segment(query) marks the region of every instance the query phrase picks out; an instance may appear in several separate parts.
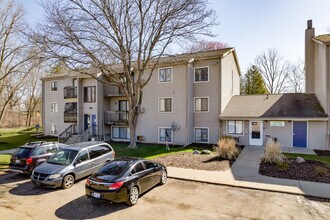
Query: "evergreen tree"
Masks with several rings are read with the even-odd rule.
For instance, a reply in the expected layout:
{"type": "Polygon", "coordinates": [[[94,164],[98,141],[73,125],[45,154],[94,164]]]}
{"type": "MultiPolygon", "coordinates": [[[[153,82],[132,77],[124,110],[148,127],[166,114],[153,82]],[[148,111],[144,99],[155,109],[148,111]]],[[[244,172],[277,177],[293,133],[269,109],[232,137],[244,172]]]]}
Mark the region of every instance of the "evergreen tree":
{"type": "Polygon", "coordinates": [[[261,74],[256,66],[252,65],[245,75],[241,85],[241,94],[267,94],[269,93],[266,88],[261,74]]]}

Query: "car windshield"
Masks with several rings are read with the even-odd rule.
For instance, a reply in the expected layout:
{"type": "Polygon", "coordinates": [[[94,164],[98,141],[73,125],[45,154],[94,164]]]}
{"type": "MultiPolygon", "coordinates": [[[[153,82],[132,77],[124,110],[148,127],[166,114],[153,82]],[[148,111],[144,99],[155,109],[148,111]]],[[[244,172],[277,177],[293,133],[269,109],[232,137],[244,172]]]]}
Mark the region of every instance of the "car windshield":
{"type": "Polygon", "coordinates": [[[79,151],[73,150],[64,149],[59,151],[47,160],[48,163],[58,164],[63,165],[67,165],[71,164],[74,159],[76,156],[78,152],[79,151]]]}
{"type": "Polygon", "coordinates": [[[129,169],[129,165],[127,161],[113,161],[103,166],[94,176],[100,179],[112,179],[117,178],[121,176],[129,169]],[[101,178],[104,177],[106,178],[101,178]]]}
{"type": "Polygon", "coordinates": [[[19,148],[14,155],[15,155],[20,158],[24,158],[28,157],[29,153],[31,152],[32,148],[19,148]]]}

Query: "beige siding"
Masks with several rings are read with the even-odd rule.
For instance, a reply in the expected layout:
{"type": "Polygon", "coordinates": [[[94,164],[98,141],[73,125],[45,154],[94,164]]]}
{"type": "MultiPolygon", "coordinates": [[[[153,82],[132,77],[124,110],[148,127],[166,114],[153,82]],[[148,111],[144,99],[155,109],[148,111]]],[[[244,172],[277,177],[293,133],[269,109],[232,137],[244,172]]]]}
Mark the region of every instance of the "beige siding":
{"type": "Polygon", "coordinates": [[[326,149],[327,129],[327,122],[309,122],[308,125],[308,147],[312,149],[326,149]]]}
{"type": "Polygon", "coordinates": [[[283,127],[276,127],[270,126],[270,121],[264,121],[264,144],[268,143],[267,142],[268,138],[272,137],[273,138],[277,138],[277,141],[284,147],[291,147],[292,145],[292,122],[290,121],[283,121],[285,122],[285,126],[283,127]]]}
{"type": "Polygon", "coordinates": [[[326,90],[327,92],[326,83],[326,61],[325,57],[326,53],[325,46],[317,44],[315,46],[315,93],[320,103],[326,112],[327,110],[327,95],[326,90]]]}
{"type": "Polygon", "coordinates": [[[158,83],[158,69],[155,70],[149,83],[144,89],[142,106],[145,110],[145,113],[140,113],[137,126],[137,135],[145,136],[145,142],[156,143],[158,142],[158,133],[159,127],[170,127],[174,121],[181,129],[174,132],[174,143],[183,145],[185,144],[186,114],[186,98],[187,94],[186,89],[187,65],[178,65],[173,67],[173,79],[172,83],[158,83]],[[162,97],[172,97],[172,112],[168,113],[159,113],[158,108],[158,99],[162,97]]]}
{"type": "Polygon", "coordinates": [[[71,124],[69,123],[64,123],[64,110],[65,102],[69,102],[77,100],[75,99],[70,99],[64,100],[64,95],[63,91],[64,87],[68,86],[72,86],[73,84],[72,78],[68,78],[68,79],[44,81],[45,91],[45,95],[44,100],[43,98],[45,108],[44,110],[45,124],[44,131],[46,135],[52,135],[51,132],[52,124],[57,124],[58,126],[58,134],[59,134],[71,124]],[[52,113],[51,110],[51,103],[54,103],[52,102],[58,103],[58,112],[56,113],[52,113]],[[51,82],[53,81],[57,81],[57,91],[51,91],[51,82]]]}
{"type": "Polygon", "coordinates": [[[231,53],[222,59],[221,82],[221,112],[224,110],[230,99],[233,95],[239,95],[240,93],[240,78],[237,65],[236,64],[233,53],[231,53]]]}

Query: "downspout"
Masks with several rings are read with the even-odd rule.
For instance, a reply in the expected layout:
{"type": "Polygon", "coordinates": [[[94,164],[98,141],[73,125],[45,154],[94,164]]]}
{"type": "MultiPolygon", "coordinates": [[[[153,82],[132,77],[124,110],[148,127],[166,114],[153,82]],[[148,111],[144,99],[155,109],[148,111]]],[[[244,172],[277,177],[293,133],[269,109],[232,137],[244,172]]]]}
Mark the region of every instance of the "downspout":
{"type": "MultiPolygon", "coordinates": [[[[184,147],[189,145],[190,139],[190,134],[189,136],[190,128],[190,123],[194,123],[192,122],[194,121],[190,121],[190,114],[192,114],[193,109],[191,109],[192,96],[194,95],[189,93],[193,93],[193,83],[191,69],[193,66],[194,58],[192,58],[188,61],[187,68],[187,76],[186,95],[186,115],[185,136],[186,136],[185,145],[184,147]]],[[[193,120],[193,118],[191,119],[193,120]]]]}
{"type": "Polygon", "coordinates": [[[45,136],[46,127],[45,120],[45,83],[42,79],[42,118],[43,132],[45,136]]]}
{"type": "MultiPolygon", "coordinates": [[[[327,83],[326,94],[327,98],[326,99],[327,103],[327,107],[326,112],[329,118],[330,112],[330,103],[329,99],[330,93],[330,45],[328,45],[330,44],[326,45],[326,71],[327,83]]],[[[327,142],[326,146],[328,150],[330,147],[330,122],[328,119],[327,128],[327,142]]]]}

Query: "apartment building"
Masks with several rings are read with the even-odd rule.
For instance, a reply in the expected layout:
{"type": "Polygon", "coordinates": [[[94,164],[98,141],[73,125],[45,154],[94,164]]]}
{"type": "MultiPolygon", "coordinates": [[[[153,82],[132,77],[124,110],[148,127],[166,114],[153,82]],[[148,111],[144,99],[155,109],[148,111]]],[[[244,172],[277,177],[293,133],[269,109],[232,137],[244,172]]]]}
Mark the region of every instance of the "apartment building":
{"type": "MultiPolygon", "coordinates": [[[[219,116],[223,111],[232,96],[239,95],[240,79],[240,69],[234,48],[223,49],[165,57],[161,58],[153,73],[150,81],[143,91],[143,98],[136,130],[138,141],[148,143],[168,143],[180,145],[187,145],[191,143],[216,143],[221,133],[220,128],[219,116]]],[[[127,100],[122,91],[114,85],[104,84],[92,77],[68,71],[62,71],[42,78],[43,92],[43,119],[44,131],[46,135],[62,136],[73,133],[80,135],[87,133],[98,139],[105,140],[128,141],[130,136],[127,118],[127,100]]],[[[95,72],[95,77],[102,78],[102,74],[95,72]]]]}

